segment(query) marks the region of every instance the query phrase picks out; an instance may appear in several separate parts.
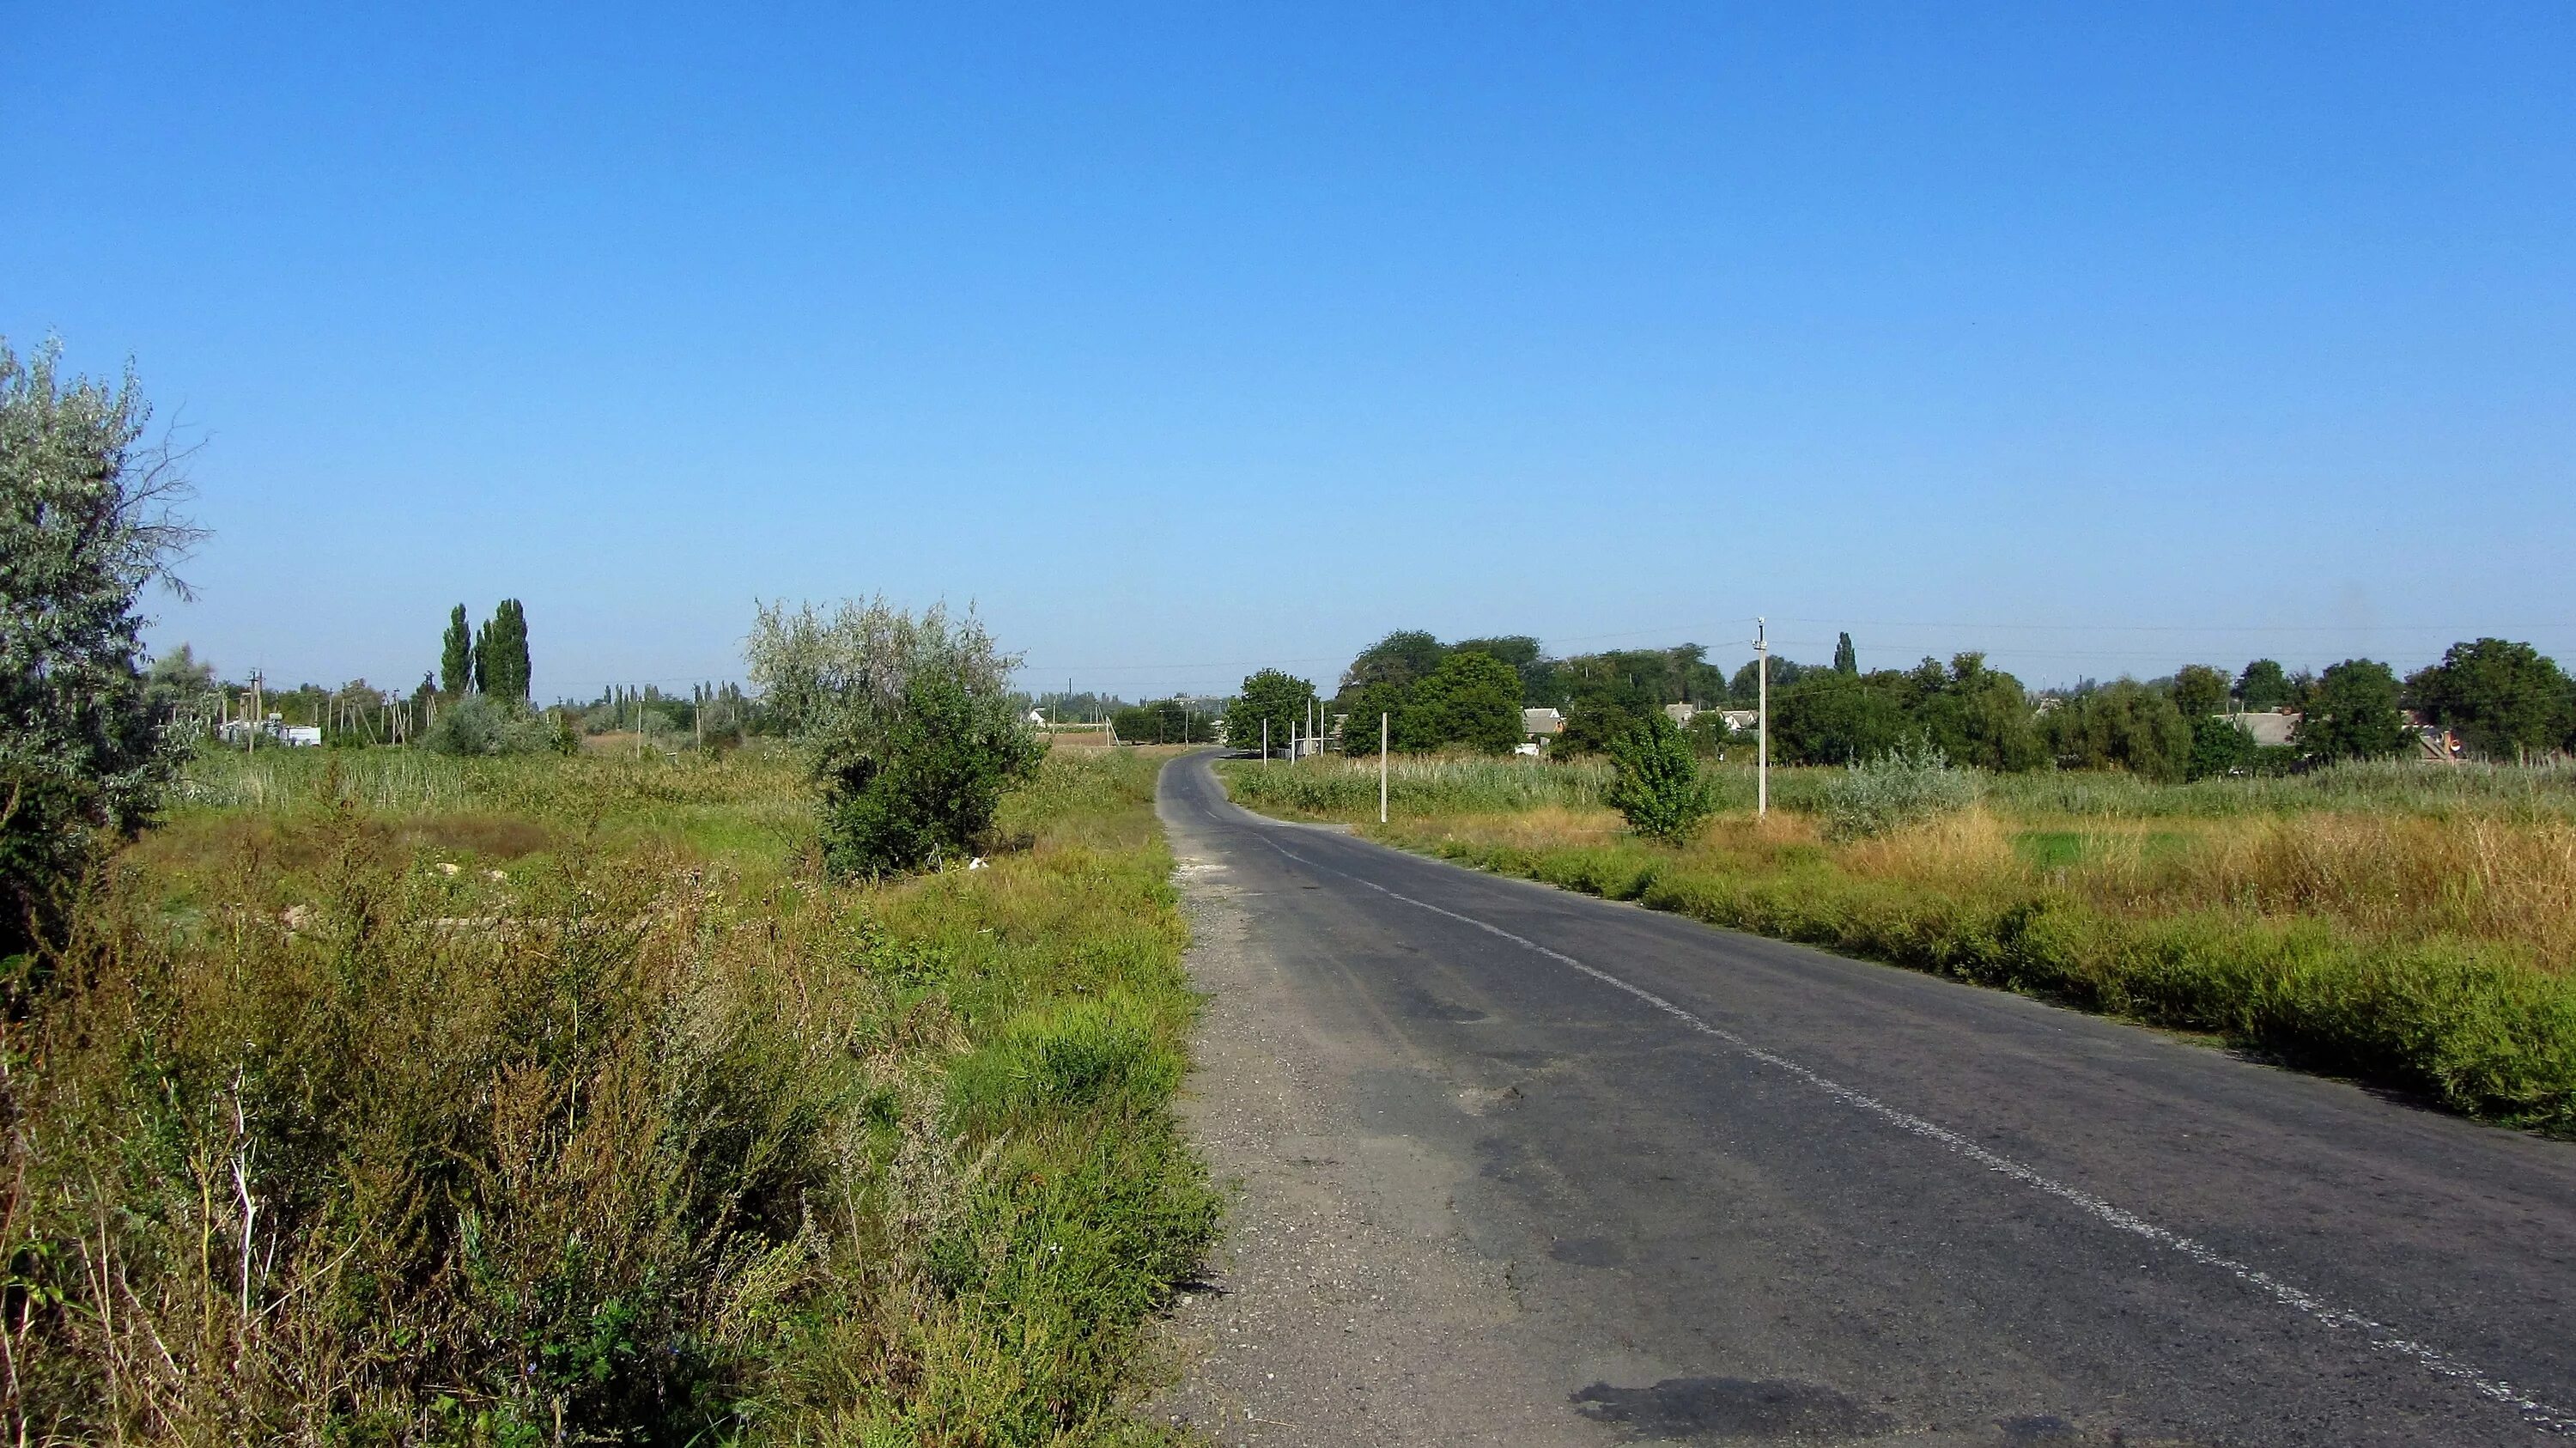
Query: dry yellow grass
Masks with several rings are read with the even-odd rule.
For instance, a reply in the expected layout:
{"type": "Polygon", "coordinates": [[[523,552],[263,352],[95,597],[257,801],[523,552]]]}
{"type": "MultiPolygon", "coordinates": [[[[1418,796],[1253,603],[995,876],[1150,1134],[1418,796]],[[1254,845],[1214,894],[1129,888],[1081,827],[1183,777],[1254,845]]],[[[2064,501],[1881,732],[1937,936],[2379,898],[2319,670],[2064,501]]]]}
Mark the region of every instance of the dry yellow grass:
{"type": "MultiPolygon", "coordinates": [[[[2058,896],[2132,919],[2192,911],[2220,911],[2263,920],[2325,918],[2370,938],[2410,942],[2452,938],[2523,946],[2551,970],[2576,964],[2576,825],[2482,813],[2435,817],[2329,812],[2184,820],[2013,821],[1983,807],[1912,829],[1844,845],[1826,843],[1809,816],[1779,812],[1760,822],[1743,816],[1721,818],[1675,856],[1682,863],[1748,873],[1821,862],[1852,876],[1969,896],[2003,891],[2058,896]],[[2051,865],[2034,859],[2016,843],[2035,834],[2067,840],[2072,861],[2051,865]]],[[[1627,838],[1615,812],[1550,805],[1513,813],[1417,814],[1399,822],[1399,834],[1532,851],[1607,846],[1627,838]]]]}

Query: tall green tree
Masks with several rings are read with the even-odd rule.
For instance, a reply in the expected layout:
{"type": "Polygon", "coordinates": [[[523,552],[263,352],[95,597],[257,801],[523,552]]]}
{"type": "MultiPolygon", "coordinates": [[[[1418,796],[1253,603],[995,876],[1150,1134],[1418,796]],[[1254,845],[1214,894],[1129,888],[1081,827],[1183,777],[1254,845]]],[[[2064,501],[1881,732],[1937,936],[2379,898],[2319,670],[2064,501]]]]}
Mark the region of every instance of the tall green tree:
{"type": "Polygon", "coordinates": [[[1909,675],[1893,671],[1847,676],[1828,669],[1806,670],[1784,689],[1775,683],[1771,695],[1773,757],[1787,764],[1844,764],[1877,756],[1893,747],[1915,729],[1907,708],[1916,683],[1909,675]]]}
{"type": "Polygon", "coordinates": [[[439,676],[441,692],[451,695],[462,695],[470,689],[473,679],[472,641],[465,605],[459,602],[453,609],[443,637],[439,676]]]}
{"type": "Polygon", "coordinates": [[[1446,656],[1431,674],[1415,685],[1399,722],[1409,749],[1425,749],[1459,744],[1484,753],[1508,753],[1521,741],[1521,680],[1508,664],[1483,652],[1459,651],[1446,656]]]}
{"type": "Polygon", "coordinates": [[[1430,675],[1448,652],[1432,633],[1418,630],[1397,630],[1388,634],[1357,656],[1344,672],[1341,683],[1345,691],[1384,681],[1404,688],[1430,675]]]}
{"type": "Polygon", "coordinates": [[[1308,706],[1318,698],[1313,683],[1276,669],[1265,669],[1243,679],[1241,691],[1225,713],[1230,748],[1257,751],[1262,746],[1266,721],[1269,745],[1274,755],[1286,749],[1293,729],[1302,730],[1310,716],[1308,706]]]}
{"type": "Polygon", "coordinates": [[[1335,706],[1347,714],[1342,747],[1345,754],[1356,756],[1376,754],[1380,744],[1382,717],[1393,749],[1410,750],[1421,748],[1409,735],[1398,732],[1408,721],[1409,691],[1387,682],[1375,682],[1345,695],[1335,706]]]}
{"type": "Polygon", "coordinates": [[[2329,667],[2321,674],[2292,740],[2307,757],[2329,760],[2381,758],[2400,754],[2409,748],[2413,739],[2401,712],[2399,685],[2387,664],[2356,658],[2329,667]]]}
{"type": "Polygon", "coordinates": [[[1832,668],[1834,672],[1848,676],[1858,675],[1856,650],[1848,632],[1839,632],[1832,668]]]}
{"type": "Polygon", "coordinates": [[[65,888],[110,842],[135,830],[155,809],[187,745],[153,710],[142,668],[140,595],[156,582],[185,595],[171,568],[203,534],[174,511],[189,495],[177,453],[144,441],[150,410],[131,372],[115,383],[61,374],[59,346],[49,345],[22,359],[0,340],[0,720],[0,943],[1,960],[55,933],[65,888]]]}
{"type": "Polygon", "coordinates": [[[532,675],[524,608],[516,599],[503,599],[477,639],[474,652],[477,682],[484,693],[509,702],[525,701],[529,694],[532,675]]]}
{"type": "Polygon", "coordinates": [[[2077,768],[2115,768],[2156,779],[2179,780],[2187,775],[2193,739],[2192,727],[2168,694],[2128,678],[2067,700],[2043,719],[2043,731],[2061,766],[2077,768]]]}
{"type": "Polygon", "coordinates": [[[2230,680],[2221,670],[2204,665],[2192,664],[2180,668],[2174,677],[2173,698],[2177,707],[2188,720],[2227,712],[2230,695],[2230,680]]]}
{"type": "Polygon", "coordinates": [[[2405,696],[2433,722],[2458,730],[2471,751],[2493,760],[2517,759],[2533,750],[2554,748],[2568,735],[2571,719],[2570,680],[2557,664],[2528,644],[2484,637],[2474,642],[2453,644],[2440,662],[2407,677],[2405,696]]]}
{"type": "Polygon", "coordinates": [[[1947,670],[1926,677],[1922,669],[1914,675],[1919,692],[1910,709],[1915,732],[1923,736],[1951,762],[2001,772],[2036,769],[2048,763],[2048,752],[2039,735],[2035,711],[2027,691],[2013,674],[1987,668],[1982,653],[1968,651],[1954,656],[1947,670]]]}
{"type": "Polygon", "coordinates": [[[2247,665],[2238,679],[2236,692],[2238,705],[2246,711],[2264,712],[2278,709],[2291,702],[2295,691],[2281,664],[2272,659],[2256,659],[2247,665]]]}

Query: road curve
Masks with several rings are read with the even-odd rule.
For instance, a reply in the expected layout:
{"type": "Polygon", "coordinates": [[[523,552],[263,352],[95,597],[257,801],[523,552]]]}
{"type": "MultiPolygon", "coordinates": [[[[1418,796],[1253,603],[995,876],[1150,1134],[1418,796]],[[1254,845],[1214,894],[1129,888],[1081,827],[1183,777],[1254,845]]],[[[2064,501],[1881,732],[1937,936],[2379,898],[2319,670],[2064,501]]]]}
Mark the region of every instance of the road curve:
{"type": "MultiPolygon", "coordinates": [[[[1560,1415],[1572,1441],[2477,1445],[2576,1440],[2576,1148],[2450,1118],[2164,1036],[2021,999],[1429,861],[1325,830],[1267,822],[1234,807],[1200,755],[1165,769],[1160,809],[1181,855],[1223,876],[1283,987],[1269,1024],[1342,1062],[1306,1106],[1329,1129],[1392,1137],[1459,1166],[1409,1218],[1504,1266],[1512,1296],[1513,1395],[1560,1415]]],[[[1429,1191],[1409,1175],[1381,1193],[1429,1191]]]]}

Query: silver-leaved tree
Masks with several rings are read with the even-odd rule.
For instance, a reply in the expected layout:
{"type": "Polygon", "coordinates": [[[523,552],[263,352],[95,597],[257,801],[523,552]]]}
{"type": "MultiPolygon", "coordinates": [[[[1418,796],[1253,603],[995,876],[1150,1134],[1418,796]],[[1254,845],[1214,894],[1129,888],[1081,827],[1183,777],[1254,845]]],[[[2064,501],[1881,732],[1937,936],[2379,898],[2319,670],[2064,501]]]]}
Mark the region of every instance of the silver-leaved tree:
{"type": "Polygon", "coordinates": [[[1043,747],[1019,716],[1008,682],[1017,659],[1002,653],[974,614],[954,618],[940,605],[917,616],[879,599],[841,602],[828,616],[811,605],[761,604],[746,649],[749,674],[771,718],[805,747],[822,789],[822,834],[827,863],[837,875],[874,877],[915,869],[974,851],[990,831],[1004,792],[1036,771],[1043,747]]]}
{"type": "Polygon", "coordinates": [[[186,746],[152,706],[142,668],[140,594],[157,582],[185,592],[170,568],[202,534],[173,511],[188,496],[178,452],[144,438],[150,411],[130,372],[113,383],[61,373],[59,345],[49,344],[22,358],[0,340],[0,958],[27,951],[53,927],[67,888],[103,846],[135,828],[153,811],[186,746]]]}

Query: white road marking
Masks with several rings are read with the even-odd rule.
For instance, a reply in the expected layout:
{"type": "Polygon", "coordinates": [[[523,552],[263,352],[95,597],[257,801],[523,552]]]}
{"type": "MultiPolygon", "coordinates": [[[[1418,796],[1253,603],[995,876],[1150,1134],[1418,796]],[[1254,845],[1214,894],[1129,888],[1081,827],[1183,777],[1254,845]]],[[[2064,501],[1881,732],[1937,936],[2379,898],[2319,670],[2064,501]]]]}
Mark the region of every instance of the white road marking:
{"type": "Polygon", "coordinates": [[[2550,1434],[2576,1436],[2576,1413],[2556,1407],[2362,1314],[2338,1306],[2192,1239],[2146,1220],[2094,1194],[2061,1183],[1950,1130],[1843,1085],[1795,1061],[1762,1048],[1652,992],[1552,948],[1476,918],[1407,896],[1370,880],[1299,856],[1265,838],[1261,841],[1299,865],[1342,876],[1394,900],[1472,926],[1562,964],[1656,1008],[1696,1032],[1723,1041],[1746,1056],[1802,1080],[1837,1101],[1935,1143],[1990,1170],[2069,1203],[2106,1225],[2142,1237],[2201,1265],[2229,1275],[2327,1328],[2363,1332],[2373,1347],[2410,1360],[2433,1375],[2467,1385],[2486,1398],[2517,1410],[2531,1427],[2550,1434]]]}

